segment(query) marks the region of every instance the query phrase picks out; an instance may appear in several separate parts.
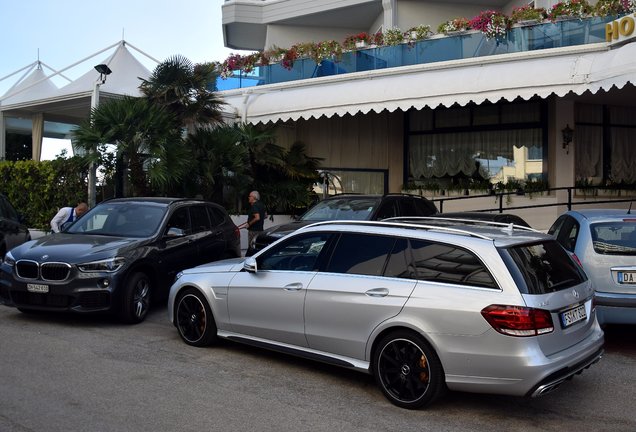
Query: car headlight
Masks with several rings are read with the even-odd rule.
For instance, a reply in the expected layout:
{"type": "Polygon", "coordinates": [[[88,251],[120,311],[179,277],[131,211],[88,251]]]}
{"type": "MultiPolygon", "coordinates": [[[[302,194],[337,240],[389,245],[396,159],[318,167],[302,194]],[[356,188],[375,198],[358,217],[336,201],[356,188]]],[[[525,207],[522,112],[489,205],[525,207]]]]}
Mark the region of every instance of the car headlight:
{"type": "Polygon", "coordinates": [[[125,263],[125,259],[121,257],[115,257],[109,259],[80,264],[76,265],[81,272],[115,272],[119,270],[125,263]]]}
{"type": "Polygon", "coordinates": [[[11,267],[13,267],[14,266],[16,261],[11,252],[7,252],[4,257],[3,262],[5,264],[11,267]]]}

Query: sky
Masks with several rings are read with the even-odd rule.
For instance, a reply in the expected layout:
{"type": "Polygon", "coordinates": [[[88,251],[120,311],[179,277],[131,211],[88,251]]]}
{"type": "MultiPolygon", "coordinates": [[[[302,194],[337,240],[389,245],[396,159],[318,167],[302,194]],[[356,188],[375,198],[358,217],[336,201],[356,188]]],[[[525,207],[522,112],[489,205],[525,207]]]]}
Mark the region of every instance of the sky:
{"type": "MultiPolygon", "coordinates": [[[[224,0],[110,0],[106,1],[84,0],[0,0],[0,95],[2,95],[21,77],[22,73],[6,77],[38,60],[58,71],[92,55],[124,39],[130,44],[152,57],[161,61],[178,54],[183,55],[195,63],[224,60],[233,50],[224,47],[221,24],[221,6],[224,0]]],[[[69,79],[76,79],[113,53],[113,48],[63,72],[69,79]]],[[[156,63],[131,49],[134,56],[149,69],[153,69],[156,63]]],[[[59,88],[69,82],[58,77],[53,80],[59,88]]]]}

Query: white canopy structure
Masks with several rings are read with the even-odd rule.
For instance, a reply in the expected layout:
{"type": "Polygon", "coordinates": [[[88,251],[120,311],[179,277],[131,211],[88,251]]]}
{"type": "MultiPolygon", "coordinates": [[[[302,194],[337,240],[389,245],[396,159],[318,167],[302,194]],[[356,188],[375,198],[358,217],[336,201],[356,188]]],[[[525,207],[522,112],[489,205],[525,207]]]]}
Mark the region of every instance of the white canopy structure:
{"type": "Polygon", "coordinates": [[[38,67],[8,90],[0,99],[0,159],[4,157],[5,149],[6,119],[30,119],[33,148],[32,159],[40,161],[42,137],[47,135],[44,125],[45,121],[65,123],[75,125],[88,118],[91,109],[97,102],[96,97],[103,100],[120,97],[124,95],[139,96],[140,79],[147,79],[152,73],[128,50],[128,46],[155,62],[160,62],[123,40],[91,55],[59,71],[47,76],[37,62],[38,67]],[[61,75],[65,71],[114,48],[116,50],[108,57],[98,63],[107,65],[111,72],[103,84],[99,71],[92,69],[60,89],[50,80],[54,76],[61,75]]]}

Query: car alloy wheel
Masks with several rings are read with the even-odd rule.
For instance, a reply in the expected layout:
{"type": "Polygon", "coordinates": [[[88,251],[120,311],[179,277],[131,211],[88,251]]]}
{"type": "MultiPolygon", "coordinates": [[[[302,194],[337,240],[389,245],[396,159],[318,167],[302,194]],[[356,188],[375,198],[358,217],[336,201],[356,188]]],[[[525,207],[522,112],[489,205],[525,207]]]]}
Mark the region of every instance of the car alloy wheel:
{"type": "Polygon", "coordinates": [[[420,336],[409,332],[395,332],[384,338],[378,346],[374,360],[373,369],[376,380],[386,397],[395,405],[410,409],[420,408],[430,403],[439,397],[445,387],[443,380],[442,368],[438,358],[434,352],[420,336]]]}
{"type": "Polygon", "coordinates": [[[217,329],[210,309],[207,302],[201,293],[193,289],[187,289],[179,298],[176,304],[175,315],[175,319],[180,336],[187,344],[195,346],[207,346],[215,340],[217,329]]]}
{"type": "Polygon", "coordinates": [[[139,272],[131,275],[127,280],[123,306],[122,311],[122,317],[125,322],[132,323],[138,323],[144,320],[150,308],[151,292],[151,286],[150,279],[143,273],[139,272]]]}

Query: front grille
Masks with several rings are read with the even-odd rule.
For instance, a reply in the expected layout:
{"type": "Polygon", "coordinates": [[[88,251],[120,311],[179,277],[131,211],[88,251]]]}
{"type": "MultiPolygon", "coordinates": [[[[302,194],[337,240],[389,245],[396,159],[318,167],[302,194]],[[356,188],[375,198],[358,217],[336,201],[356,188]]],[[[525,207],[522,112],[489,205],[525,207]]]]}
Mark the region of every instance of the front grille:
{"type": "Polygon", "coordinates": [[[40,278],[46,281],[65,281],[70,275],[71,267],[68,263],[54,262],[48,262],[40,264],[34,261],[28,260],[20,260],[16,262],[16,272],[17,276],[23,279],[36,279],[40,278]]]}
{"type": "Polygon", "coordinates": [[[16,273],[20,278],[29,279],[37,279],[39,275],[38,263],[34,261],[22,260],[16,261],[16,273]]]}
{"type": "Polygon", "coordinates": [[[62,281],[68,278],[70,274],[71,266],[66,263],[43,263],[40,270],[42,279],[48,281],[62,281]]]}

